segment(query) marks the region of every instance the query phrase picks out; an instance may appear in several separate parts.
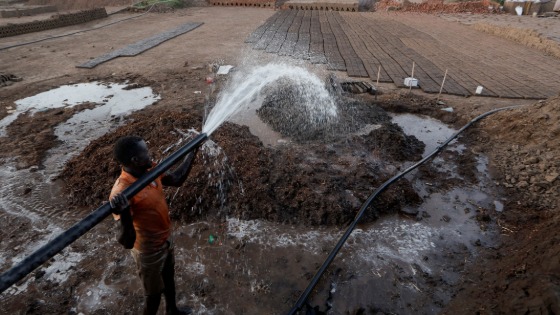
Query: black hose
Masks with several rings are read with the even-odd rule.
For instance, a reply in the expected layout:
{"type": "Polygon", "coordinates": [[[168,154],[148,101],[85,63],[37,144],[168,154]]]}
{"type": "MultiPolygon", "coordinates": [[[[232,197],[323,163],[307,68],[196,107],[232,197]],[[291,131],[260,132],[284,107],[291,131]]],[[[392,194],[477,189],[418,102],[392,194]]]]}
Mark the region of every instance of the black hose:
{"type": "MultiPolygon", "coordinates": [[[[0,275],[0,293],[4,292],[9,287],[25,277],[25,276],[54,256],[87,232],[111,213],[111,208],[109,203],[105,203],[90,214],[85,218],[46,244],[23,260],[17,265],[0,275]]],[[[123,191],[123,194],[130,199],[170,168],[183,157],[200,146],[207,138],[207,133],[201,133],[191,141],[175,152],[123,191]]]]}
{"type": "Polygon", "coordinates": [[[373,192],[362,206],[352,222],[317,272],[314,276],[305,290],[291,309],[288,314],[293,315],[303,307],[312,291],[315,287],[323,274],[332,262],[348,238],[367,209],[380,193],[387,189],[387,187],[401,178],[405,175],[430,159],[438,153],[461,133],[476,122],[494,113],[501,111],[520,107],[518,106],[511,106],[493,110],[478,116],[464,126],[428,155],[416,163],[400,173],[394,176],[385,182],[373,192]]]}

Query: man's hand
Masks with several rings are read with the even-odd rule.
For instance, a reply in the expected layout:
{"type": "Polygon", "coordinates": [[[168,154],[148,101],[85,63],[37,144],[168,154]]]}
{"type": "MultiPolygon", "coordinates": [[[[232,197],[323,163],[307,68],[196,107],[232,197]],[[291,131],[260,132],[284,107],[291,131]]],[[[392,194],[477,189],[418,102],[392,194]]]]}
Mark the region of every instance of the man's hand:
{"type": "Polygon", "coordinates": [[[116,195],[110,200],[110,202],[112,213],[119,215],[122,214],[123,210],[127,209],[129,207],[129,203],[128,199],[122,194],[120,193],[116,195]]]}
{"type": "Polygon", "coordinates": [[[121,192],[113,197],[110,201],[111,208],[113,213],[120,215],[120,224],[118,224],[119,228],[118,227],[117,241],[127,249],[133,248],[136,239],[136,235],[131,214],[129,210],[129,201],[121,192]]]}
{"type": "Polygon", "coordinates": [[[197,147],[185,157],[182,163],[178,166],[174,172],[167,172],[162,178],[162,184],[165,186],[180,187],[184,183],[187,178],[189,174],[195,157],[200,147],[197,147]]]}

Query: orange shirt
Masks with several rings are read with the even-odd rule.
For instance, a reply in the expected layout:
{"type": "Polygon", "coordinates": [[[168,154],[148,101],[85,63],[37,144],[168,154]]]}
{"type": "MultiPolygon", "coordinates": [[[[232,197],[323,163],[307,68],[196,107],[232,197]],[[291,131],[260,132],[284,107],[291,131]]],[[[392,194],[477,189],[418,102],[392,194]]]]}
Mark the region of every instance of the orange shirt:
{"type": "MultiPolygon", "coordinates": [[[[154,181],[142,190],[129,201],[134,228],[136,232],[136,239],[134,248],[142,253],[148,253],[160,250],[167,240],[171,232],[171,224],[168,207],[164,194],[160,176],[154,181]]],[[[134,176],[122,170],[120,177],[115,182],[110,195],[110,199],[127,188],[137,180],[134,176]]],[[[120,219],[120,215],[113,215],[116,221],[120,219]]]]}

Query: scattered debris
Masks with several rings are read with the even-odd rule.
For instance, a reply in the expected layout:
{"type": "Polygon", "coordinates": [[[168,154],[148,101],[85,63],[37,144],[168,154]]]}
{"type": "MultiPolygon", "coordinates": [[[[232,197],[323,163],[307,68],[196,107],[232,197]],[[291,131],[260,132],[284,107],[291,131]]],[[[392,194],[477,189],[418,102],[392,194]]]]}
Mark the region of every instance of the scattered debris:
{"type": "Polygon", "coordinates": [[[218,69],[217,74],[220,75],[225,75],[229,73],[232,68],[234,68],[234,66],[230,65],[226,65],[224,66],[220,66],[218,69]]]}
{"type": "Polygon", "coordinates": [[[7,86],[12,84],[15,82],[19,82],[23,80],[23,79],[12,74],[8,74],[0,73],[0,87],[5,86],[7,86]]]}
{"type": "Polygon", "coordinates": [[[357,81],[353,81],[351,82],[344,82],[340,83],[340,87],[341,86],[343,91],[348,93],[357,94],[369,93],[373,95],[377,95],[377,91],[374,86],[366,82],[357,81]]]}
{"type": "Polygon", "coordinates": [[[543,14],[538,16],[541,17],[556,17],[560,14],[556,12],[546,12],[543,14]]]}

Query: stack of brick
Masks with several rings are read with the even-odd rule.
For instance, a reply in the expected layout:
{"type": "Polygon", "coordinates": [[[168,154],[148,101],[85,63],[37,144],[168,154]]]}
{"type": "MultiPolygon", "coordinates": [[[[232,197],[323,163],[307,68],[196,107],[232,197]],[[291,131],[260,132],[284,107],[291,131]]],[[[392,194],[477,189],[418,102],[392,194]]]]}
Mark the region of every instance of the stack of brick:
{"type": "Polygon", "coordinates": [[[331,1],[299,0],[291,0],[283,4],[281,8],[284,9],[307,10],[314,10],[337,11],[342,11],[357,12],[359,4],[358,1],[347,0],[343,1],[331,1]]]}
{"type": "Polygon", "coordinates": [[[209,0],[210,5],[219,6],[238,6],[259,7],[269,7],[271,8],[275,6],[275,0],[209,0]]]}
{"type": "Polygon", "coordinates": [[[47,30],[67,26],[85,23],[90,21],[108,17],[105,8],[97,8],[95,9],[87,10],[68,14],[56,15],[47,20],[37,21],[19,24],[11,24],[3,26],[0,26],[0,38],[19,35],[29,33],[47,30]]]}
{"type": "Polygon", "coordinates": [[[54,12],[58,11],[56,6],[38,6],[36,7],[30,7],[9,9],[0,11],[0,17],[5,18],[12,18],[26,16],[31,16],[44,13],[54,12]]]}

